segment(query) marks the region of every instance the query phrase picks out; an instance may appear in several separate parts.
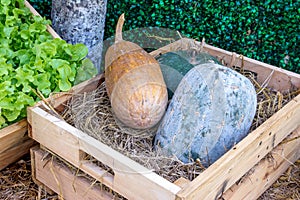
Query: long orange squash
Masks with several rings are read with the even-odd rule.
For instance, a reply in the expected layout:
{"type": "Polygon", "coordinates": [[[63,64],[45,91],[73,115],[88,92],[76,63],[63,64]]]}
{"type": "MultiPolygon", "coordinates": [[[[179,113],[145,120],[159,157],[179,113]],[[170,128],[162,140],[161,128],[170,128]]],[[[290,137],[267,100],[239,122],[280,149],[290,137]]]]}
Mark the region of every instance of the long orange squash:
{"type": "Polygon", "coordinates": [[[107,50],[105,57],[105,78],[107,91],[110,98],[113,111],[117,118],[126,125],[132,128],[139,129],[144,129],[151,128],[159,122],[165,112],[168,100],[167,95],[167,90],[159,64],[155,59],[137,44],[122,39],[122,29],[124,22],[124,13],[119,18],[116,29],[115,43],[107,50]]]}

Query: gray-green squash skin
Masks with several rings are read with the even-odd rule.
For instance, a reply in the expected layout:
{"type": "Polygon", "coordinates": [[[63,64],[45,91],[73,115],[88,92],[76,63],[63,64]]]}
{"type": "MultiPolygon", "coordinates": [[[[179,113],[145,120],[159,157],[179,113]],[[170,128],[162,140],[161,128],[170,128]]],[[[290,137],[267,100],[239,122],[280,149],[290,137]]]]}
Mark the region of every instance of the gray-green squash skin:
{"type": "Polygon", "coordinates": [[[181,50],[170,52],[168,52],[157,57],[157,61],[159,62],[164,79],[168,89],[168,93],[169,99],[171,99],[178,85],[187,72],[195,66],[206,63],[213,63],[220,64],[216,58],[205,52],[198,51],[193,49],[188,49],[190,50],[181,50]]]}
{"type": "Polygon", "coordinates": [[[256,111],[257,100],[255,89],[250,81],[242,75],[226,67],[216,64],[208,63],[199,65],[191,69],[184,77],[177,88],[159,127],[155,139],[155,149],[160,149],[167,155],[175,155],[182,161],[186,163],[199,158],[204,166],[208,166],[214,162],[248,134],[251,125],[256,111]]]}

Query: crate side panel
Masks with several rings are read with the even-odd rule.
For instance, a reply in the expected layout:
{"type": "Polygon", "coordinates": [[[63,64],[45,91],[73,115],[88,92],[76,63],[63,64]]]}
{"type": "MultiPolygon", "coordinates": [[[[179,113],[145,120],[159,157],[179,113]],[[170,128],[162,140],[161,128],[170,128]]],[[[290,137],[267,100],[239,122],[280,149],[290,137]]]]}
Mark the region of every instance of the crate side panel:
{"type": "Polygon", "coordinates": [[[70,199],[70,200],[92,199],[106,200],[113,199],[113,195],[107,191],[103,190],[100,186],[97,187],[93,185],[94,184],[86,179],[87,178],[77,176],[67,167],[61,163],[59,163],[51,158],[45,159],[43,157],[46,152],[41,150],[34,149],[31,151],[31,155],[33,158],[34,173],[33,175],[36,180],[51,189],[62,197],[67,200],[70,199]]]}
{"type": "Polygon", "coordinates": [[[29,152],[29,148],[34,145],[34,140],[30,139],[27,134],[27,123],[26,119],[24,119],[11,125],[0,130],[0,170],[1,170],[10,164],[16,161],[22,157],[24,155],[29,152]]]}
{"type": "Polygon", "coordinates": [[[28,121],[31,127],[29,136],[36,141],[61,157],[67,160],[73,164],[79,164],[81,157],[79,146],[77,131],[75,128],[63,121],[41,109],[38,107],[33,107],[28,109],[30,120],[28,121]]]}
{"type": "Polygon", "coordinates": [[[285,172],[290,165],[300,158],[300,127],[295,131],[273,150],[268,157],[263,159],[259,164],[251,169],[245,177],[237,184],[235,184],[222,195],[222,199],[227,200],[232,199],[236,200],[251,199],[256,199],[265,191],[279,178],[281,174],[285,172]]]}
{"type": "MultiPolygon", "coordinates": [[[[154,194],[161,196],[166,196],[175,198],[175,194],[181,189],[177,186],[167,181],[156,174],[136,163],[130,159],[115,151],[84,133],[73,127],[61,120],[51,115],[38,107],[27,110],[30,112],[31,119],[28,121],[31,125],[31,137],[42,145],[69,162],[86,172],[93,172],[84,164],[83,155],[88,154],[92,156],[110,167],[117,169],[115,172],[115,176],[111,184],[108,177],[104,183],[109,185],[107,186],[112,186],[116,191],[125,196],[135,197],[139,194],[143,195],[147,194],[149,199],[154,198],[154,194]],[[141,192],[145,185],[149,187],[150,193],[141,192]],[[133,189],[128,189],[129,187],[136,188],[135,193],[131,191],[133,189]],[[129,172],[124,175],[122,171],[129,172]],[[135,176],[128,176],[128,174],[133,175],[135,176]],[[140,172],[148,172],[145,174],[140,172]]],[[[100,178],[95,173],[93,178],[100,178]]]]}
{"type": "Polygon", "coordinates": [[[27,123],[26,119],[24,119],[11,125],[0,130],[0,153],[1,153],[14,146],[17,144],[22,143],[22,141],[27,139],[28,138],[26,133],[27,131],[27,123]]]}
{"type": "Polygon", "coordinates": [[[271,117],[264,123],[246,137],[201,174],[178,193],[178,197],[185,199],[201,198],[202,199],[212,199],[216,198],[229,188],[245,174],[286,137],[300,125],[300,103],[299,105],[300,95],[299,95],[271,117]]]}
{"type": "Polygon", "coordinates": [[[17,161],[23,156],[28,153],[30,148],[36,144],[35,141],[29,138],[22,140],[22,143],[17,144],[11,147],[5,151],[0,153],[0,170],[4,169],[6,167],[12,163],[17,161]]]}
{"type": "MultiPolygon", "coordinates": [[[[160,198],[165,199],[175,199],[175,195],[180,189],[180,187],[170,182],[153,172],[153,170],[146,168],[127,157],[120,153],[112,149],[106,145],[95,140],[91,140],[88,136],[84,136],[80,138],[80,142],[81,150],[97,159],[97,160],[110,167],[114,172],[114,176],[113,181],[111,185],[107,185],[122,195],[130,199],[156,199],[160,198]]],[[[83,171],[93,171],[86,168],[82,165],[82,169],[86,169],[83,171]]]]}

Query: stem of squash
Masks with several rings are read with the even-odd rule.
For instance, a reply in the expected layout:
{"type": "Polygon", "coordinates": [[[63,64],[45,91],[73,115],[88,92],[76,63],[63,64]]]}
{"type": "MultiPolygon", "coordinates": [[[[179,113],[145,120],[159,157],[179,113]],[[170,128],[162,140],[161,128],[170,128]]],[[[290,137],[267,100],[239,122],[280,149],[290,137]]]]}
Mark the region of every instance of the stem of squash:
{"type": "Polygon", "coordinates": [[[116,30],[115,43],[119,42],[123,40],[122,35],[122,31],[123,25],[125,20],[124,13],[122,14],[121,15],[118,20],[117,27],[116,25],[116,30]]]}

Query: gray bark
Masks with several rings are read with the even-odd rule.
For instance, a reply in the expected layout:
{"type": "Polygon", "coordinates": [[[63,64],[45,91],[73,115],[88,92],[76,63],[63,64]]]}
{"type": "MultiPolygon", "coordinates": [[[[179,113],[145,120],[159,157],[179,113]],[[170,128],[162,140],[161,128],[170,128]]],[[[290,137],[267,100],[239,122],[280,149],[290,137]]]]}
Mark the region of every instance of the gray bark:
{"type": "Polygon", "coordinates": [[[61,36],[61,38],[72,44],[81,43],[85,44],[89,48],[89,53],[87,57],[91,59],[95,66],[100,73],[100,68],[102,53],[105,21],[107,2],[107,0],[52,0],[52,9],[51,14],[52,22],[52,26],[57,33],[61,36]]]}

